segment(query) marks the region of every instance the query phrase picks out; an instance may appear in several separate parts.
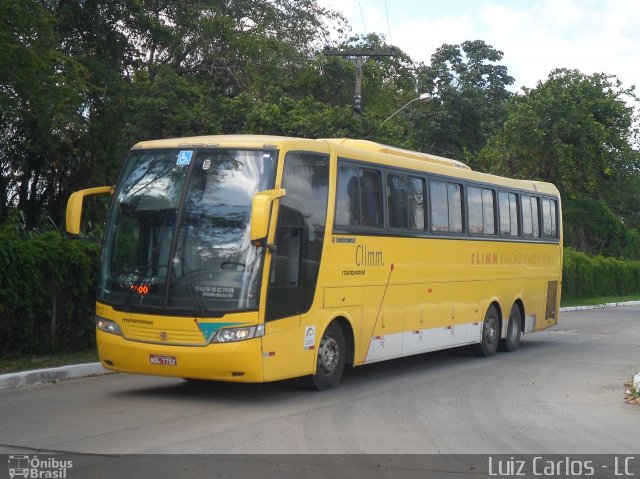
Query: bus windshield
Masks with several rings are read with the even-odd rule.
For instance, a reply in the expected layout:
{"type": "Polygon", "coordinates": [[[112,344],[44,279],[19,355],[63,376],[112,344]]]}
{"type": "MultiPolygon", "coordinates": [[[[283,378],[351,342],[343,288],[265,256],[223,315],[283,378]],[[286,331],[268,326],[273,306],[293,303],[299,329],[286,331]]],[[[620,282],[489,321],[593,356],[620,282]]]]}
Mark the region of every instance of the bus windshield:
{"type": "Polygon", "coordinates": [[[128,158],[115,191],[114,203],[106,229],[98,298],[117,309],[128,310],[169,309],[173,314],[218,316],[226,312],[257,309],[263,260],[260,249],[251,246],[249,232],[251,202],[255,193],[273,188],[277,155],[276,150],[237,150],[223,149],[173,150],[134,150],[128,158]]]}

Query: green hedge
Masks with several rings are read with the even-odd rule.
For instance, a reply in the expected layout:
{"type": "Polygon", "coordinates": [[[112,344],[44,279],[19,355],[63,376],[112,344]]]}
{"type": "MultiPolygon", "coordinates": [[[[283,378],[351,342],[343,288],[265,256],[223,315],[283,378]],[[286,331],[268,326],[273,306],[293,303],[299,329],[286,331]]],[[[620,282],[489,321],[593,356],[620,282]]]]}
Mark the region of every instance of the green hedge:
{"type": "Polygon", "coordinates": [[[640,261],[623,260],[614,258],[606,258],[601,256],[591,257],[567,247],[564,251],[563,284],[562,294],[564,299],[573,299],[640,294],[640,261]]]}
{"type": "Polygon", "coordinates": [[[71,241],[55,230],[41,234],[20,234],[13,225],[5,225],[0,232],[0,355],[5,356],[20,354],[46,353],[86,349],[95,345],[94,328],[95,290],[100,250],[99,245],[84,241],[71,241]]]}

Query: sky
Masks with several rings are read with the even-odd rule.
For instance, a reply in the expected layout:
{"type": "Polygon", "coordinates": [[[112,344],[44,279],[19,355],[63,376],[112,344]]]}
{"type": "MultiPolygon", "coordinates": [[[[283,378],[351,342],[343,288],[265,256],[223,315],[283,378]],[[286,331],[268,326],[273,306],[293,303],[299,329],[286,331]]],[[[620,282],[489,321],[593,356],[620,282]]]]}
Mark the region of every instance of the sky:
{"type": "Polygon", "coordinates": [[[575,68],[586,74],[603,73],[617,75],[625,87],[636,85],[640,91],[640,0],[318,0],[320,4],[343,13],[351,25],[353,34],[382,33],[389,44],[399,47],[415,61],[421,61],[428,64],[431,55],[441,44],[460,44],[467,40],[482,40],[504,53],[501,63],[507,66],[509,74],[516,79],[511,89],[517,92],[522,86],[533,88],[555,68],[575,68]]]}

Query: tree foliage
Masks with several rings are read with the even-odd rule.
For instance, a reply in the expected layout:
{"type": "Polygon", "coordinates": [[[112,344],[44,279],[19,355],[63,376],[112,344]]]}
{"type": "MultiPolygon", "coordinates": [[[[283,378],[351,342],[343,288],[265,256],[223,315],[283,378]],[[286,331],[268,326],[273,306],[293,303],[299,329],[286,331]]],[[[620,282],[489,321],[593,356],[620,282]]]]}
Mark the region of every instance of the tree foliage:
{"type": "Polygon", "coordinates": [[[558,69],[551,72],[547,80],[538,84],[536,88],[523,90],[523,94],[514,96],[508,104],[508,116],[501,131],[489,140],[477,159],[477,164],[490,171],[510,176],[548,181],[557,185],[565,200],[566,243],[583,251],[638,258],[637,233],[628,228],[638,224],[640,192],[640,157],[633,147],[638,134],[636,117],[629,101],[636,99],[632,88],[625,88],[615,76],[603,74],[586,75],[576,70],[558,69]]]}
{"type": "Polygon", "coordinates": [[[246,131],[252,124],[228,109],[236,98],[251,99],[254,106],[265,102],[273,106],[287,97],[293,100],[308,98],[310,80],[316,78],[314,58],[329,30],[324,24],[340,18],[311,0],[194,1],[130,0],[124,2],[31,0],[0,0],[0,93],[1,119],[0,186],[4,196],[0,200],[0,221],[6,220],[13,206],[22,211],[30,227],[34,227],[47,215],[60,222],[69,192],[93,183],[112,182],[123,154],[133,143],[144,139],[193,134],[246,131]]]}
{"type": "Polygon", "coordinates": [[[433,99],[422,112],[414,118],[416,141],[439,152],[452,155],[470,156],[480,151],[490,136],[497,132],[506,118],[506,101],[511,95],[507,88],[515,82],[514,78],[508,75],[506,66],[495,63],[502,60],[503,53],[480,40],[464,42],[460,45],[442,45],[431,57],[431,64],[419,67],[418,76],[422,90],[432,95],[433,99]]]}
{"type": "Polygon", "coordinates": [[[585,75],[574,70],[557,70],[536,87],[514,95],[508,89],[515,82],[502,62],[503,52],[480,40],[438,47],[428,64],[417,63],[378,34],[349,37],[348,26],[340,15],[318,5],[317,0],[124,0],[116,3],[93,0],[0,0],[0,224],[19,210],[27,228],[36,228],[44,222],[62,223],[67,198],[73,190],[113,182],[124,154],[132,144],[145,139],[219,133],[261,133],[311,137],[356,137],[462,159],[478,170],[551,181],[559,185],[567,205],[566,228],[570,244],[587,251],[626,256],[640,256],[632,241],[640,220],[637,118],[628,100],[634,95],[611,74],[585,75]],[[396,51],[394,56],[364,58],[362,69],[364,115],[354,116],[351,109],[356,73],[355,58],[324,55],[324,46],[396,51]],[[423,92],[433,97],[427,102],[413,101],[423,92]],[[584,215],[585,210],[602,211],[602,215],[584,215]]]}
{"type": "Polygon", "coordinates": [[[524,89],[524,94],[514,97],[509,106],[508,115],[502,130],[486,147],[483,156],[493,168],[497,168],[509,175],[554,182],[562,192],[573,197],[580,194],[602,199],[607,199],[610,184],[617,181],[622,177],[638,171],[638,158],[631,146],[632,137],[638,133],[633,124],[633,109],[624,101],[633,95],[633,90],[623,88],[620,82],[613,76],[602,74],[585,75],[576,70],[559,69],[552,72],[547,80],[533,89],[524,89]]]}

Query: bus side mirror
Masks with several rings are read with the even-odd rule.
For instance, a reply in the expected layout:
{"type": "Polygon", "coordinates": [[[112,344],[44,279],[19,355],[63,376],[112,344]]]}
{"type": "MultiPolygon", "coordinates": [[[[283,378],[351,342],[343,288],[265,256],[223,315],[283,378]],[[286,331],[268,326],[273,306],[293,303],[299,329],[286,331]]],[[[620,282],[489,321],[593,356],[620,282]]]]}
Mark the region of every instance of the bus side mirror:
{"type": "Polygon", "coordinates": [[[254,195],[252,202],[250,230],[250,237],[251,243],[255,246],[262,246],[266,245],[266,238],[268,234],[271,210],[271,205],[275,199],[285,196],[286,190],[281,188],[259,192],[254,195]]]}
{"type": "Polygon", "coordinates": [[[75,192],[68,198],[66,213],[66,230],[69,235],[75,236],[79,236],[80,231],[83,203],[85,197],[87,196],[103,194],[112,194],[114,187],[112,186],[104,186],[102,187],[91,188],[75,192]]]}

